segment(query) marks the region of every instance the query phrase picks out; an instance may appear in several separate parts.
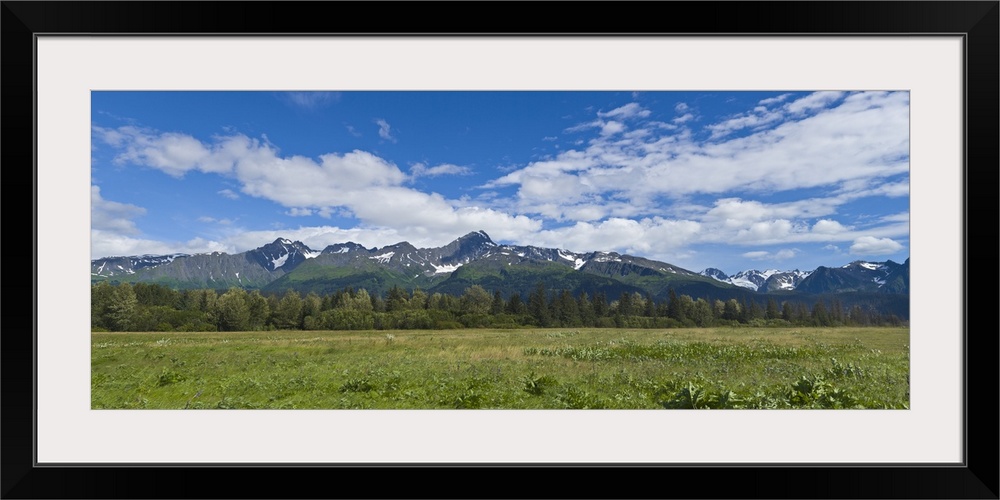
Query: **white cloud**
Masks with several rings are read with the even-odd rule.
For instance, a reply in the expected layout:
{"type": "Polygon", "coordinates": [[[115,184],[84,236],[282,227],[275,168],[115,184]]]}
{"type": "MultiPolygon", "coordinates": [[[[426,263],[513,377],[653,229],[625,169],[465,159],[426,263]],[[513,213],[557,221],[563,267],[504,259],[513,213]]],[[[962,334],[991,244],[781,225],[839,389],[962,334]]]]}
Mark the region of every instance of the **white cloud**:
{"type": "Polygon", "coordinates": [[[239,195],[233,191],[229,189],[224,189],[216,192],[218,194],[226,198],[233,200],[239,199],[239,195]]]}
{"type": "Polygon", "coordinates": [[[314,212],[312,209],[294,207],[289,210],[285,212],[286,215],[294,217],[299,217],[312,216],[314,212]]]}
{"type": "MultiPolygon", "coordinates": [[[[662,260],[690,251],[686,246],[705,242],[733,245],[790,245],[801,242],[851,245],[852,254],[892,249],[896,239],[908,237],[908,213],[887,216],[859,231],[834,220],[840,205],[863,196],[908,196],[909,181],[885,182],[908,172],[908,93],[880,93],[811,96],[785,104],[803,112],[793,116],[789,110],[767,130],[759,130],[766,108],[749,112],[758,119],[747,136],[707,143],[697,139],[727,124],[721,121],[698,130],[642,121],[630,130],[622,120],[649,115],[635,103],[597,114],[597,119],[566,130],[592,130],[589,142],[579,141],[574,148],[522,166],[480,187],[501,190],[503,194],[456,200],[414,189],[406,183],[420,176],[470,174],[470,168],[446,163],[433,166],[413,164],[406,173],[382,157],[360,150],[311,158],[282,155],[273,143],[236,134],[200,141],[192,137],[129,127],[94,130],[94,139],[116,148],[120,162],[155,168],[177,178],[192,170],[219,174],[236,181],[242,194],[278,202],[292,217],[314,214],[330,218],[335,212],[361,220],[360,229],[298,228],[298,233],[250,231],[184,245],[211,248],[252,248],[280,236],[307,241],[294,234],[308,234],[319,245],[353,240],[372,247],[407,240],[418,246],[439,246],[467,232],[484,229],[496,240],[584,250],[608,250],[645,255],[662,260]],[[841,186],[828,197],[773,203],[753,200],[754,195],[823,186],[841,186]],[[683,203],[703,193],[720,198],[706,207],[683,203]],[[563,227],[545,227],[543,219],[570,223],[563,227]]],[[[106,217],[132,234],[117,232],[117,247],[151,248],[152,243],[138,239],[133,218],[143,213],[140,207],[132,206],[131,217],[106,217]]],[[[794,249],[754,255],[773,259],[792,258],[794,249]]],[[[383,139],[394,140],[389,124],[381,119],[383,139]]],[[[222,196],[237,198],[235,190],[217,191],[222,196]]],[[[779,106],[785,99],[765,103],[779,106]]]]}
{"type": "Polygon", "coordinates": [[[94,127],[93,132],[95,136],[111,146],[125,148],[115,157],[115,162],[119,164],[131,163],[140,164],[161,170],[172,176],[180,178],[188,171],[199,167],[204,159],[210,156],[211,152],[199,141],[188,135],[173,133],[156,134],[151,131],[131,126],[123,126],[116,130],[94,127]]]}
{"type": "Polygon", "coordinates": [[[880,221],[885,222],[903,222],[908,223],[910,220],[910,216],[909,212],[902,212],[900,213],[887,215],[880,218],[880,221]]]}
{"type": "Polygon", "coordinates": [[[751,222],[779,219],[802,219],[818,217],[835,213],[837,206],[842,202],[834,198],[819,198],[799,200],[785,203],[767,204],[753,200],[743,200],[739,198],[723,198],[715,201],[714,207],[705,212],[702,218],[707,221],[716,221],[732,227],[744,225],[751,222]]]}
{"type": "MultiPolygon", "coordinates": [[[[226,246],[220,243],[197,238],[184,242],[163,242],[143,238],[133,219],[147,213],[144,208],[129,204],[107,200],[102,197],[99,186],[91,186],[92,215],[91,220],[91,258],[97,258],[111,256],[123,256],[149,254],[186,253],[196,253],[227,250],[226,246]]],[[[214,222],[224,224],[231,222],[227,219],[219,220],[204,218],[214,222]]]]}
{"type": "Polygon", "coordinates": [[[765,106],[780,103],[787,99],[791,94],[786,93],[775,97],[761,100],[758,104],[765,106]]]}
{"type": "Polygon", "coordinates": [[[744,228],[737,230],[735,236],[732,237],[730,241],[738,243],[766,244],[781,243],[789,240],[793,233],[800,233],[804,232],[803,226],[797,226],[788,220],[782,219],[777,220],[755,222],[744,228]]]}
{"type": "Polygon", "coordinates": [[[377,119],[376,123],[379,127],[378,133],[381,138],[392,142],[396,142],[396,138],[391,134],[391,127],[389,123],[383,119],[377,119]]]}
{"type": "Polygon", "coordinates": [[[541,139],[544,141],[551,142],[554,141],[555,141],[559,138],[556,136],[546,136],[541,139]]]}
{"type": "Polygon", "coordinates": [[[146,209],[135,205],[106,200],[101,195],[99,186],[91,185],[91,228],[126,235],[138,234],[139,230],[132,219],[146,214],[146,209]]]}
{"type": "Polygon", "coordinates": [[[91,229],[91,258],[98,258],[112,256],[127,256],[149,254],[196,253],[225,252],[232,253],[232,248],[218,242],[197,238],[184,242],[167,242],[131,237],[117,232],[91,229]]]}
{"type": "Polygon", "coordinates": [[[200,222],[210,224],[229,225],[233,224],[234,220],[225,218],[219,219],[208,216],[201,216],[196,219],[200,222]]]}
{"type": "Polygon", "coordinates": [[[319,108],[336,101],[340,99],[340,94],[335,92],[329,92],[312,91],[308,92],[288,92],[279,94],[285,101],[296,107],[310,110],[319,108]]]}
{"type": "Polygon", "coordinates": [[[672,120],[674,124],[680,124],[685,123],[695,118],[693,114],[689,113],[684,114],[684,115],[677,117],[672,120]]]}
{"type": "Polygon", "coordinates": [[[430,177],[442,175],[467,175],[472,173],[470,168],[465,166],[460,166],[452,164],[443,164],[432,167],[428,167],[424,164],[420,163],[415,163],[410,168],[410,172],[413,177],[430,177]]]}
{"type": "Polygon", "coordinates": [[[747,128],[758,129],[778,122],[786,116],[780,111],[770,111],[765,108],[760,107],[754,109],[753,113],[749,113],[741,114],[719,123],[715,124],[710,124],[705,128],[712,132],[712,138],[715,139],[725,136],[735,131],[747,128]]]}
{"type": "Polygon", "coordinates": [[[883,184],[877,187],[872,191],[872,195],[883,195],[889,197],[897,197],[908,196],[910,193],[910,189],[909,180],[899,182],[883,184]]]}
{"type": "Polygon", "coordinates": [[[643,118],[650,116],[650,110],[643,108],[637,103],[633,102],[606,112],[598,112],[597,115],[603,118],[610,118],[625,119],[638,117],[643,118]]]}
{"type": "Polygon", "coordinates": [[[787,260],[792,258],[798,253],[799,249],[782,249],[775,253],[774,256],[776,260],[787,260]]]}
{"type": "Polygon", "coordinates": [[[793,258],[800,250],[792,248],[794,249],[781,249],[776,252],[762,251],[756,251],[746,252],[742,254],[742,257],[752,260],[761,261],[784,261],[793,258]]]}
{"type": "Polygon", "coordinates": [[[608,136],[616,134],[624,131],[626,127],[623,123],[615,121],[609,121],[602,124],[600,132],[602,136],[608,136]]]}
{"type": "Polygon", "coordinates": [[[682,113],[686,112],[689,108],[689,106],[685,103],[681,102],[676,104],[674,110],[678,113],[682,113]]]}
{"type": "Polygon", "coordinates": [[[850,253],[856,255],[882,255],[891,254],[902,250],[903,245],[889,238],[878,238],[870,236],[856,238],[850,248],[850,253]]]}
{"type": "Polygon", "coordinates": [[[837,91],[820,91],[796,100],[786,105],[785,109],[792,113],[803,113],[826,107],[832,103],[843,97],[844,93],[837,91]]]}
{"type": "MultiPolygon", "coordinates": [[[[541,228],[541,222],[522,215],[513,215],[487,207],[473,206],[449,200],[436,193],[426,193],[401,186],[409,177],[392,163],[370,153],[357,150],[348,153],[320,155],[319,161],[300,156],[281,157],[274,146],[242,135],[215,138],[210,147],[189,136],[184,137],[185,143],[196,143],[209,154],[194,158],[183,165],[186,170],[195,169],[219,173],[237,179],[244,194],[273,201],[287,208],[287,215],[304,215],[312,213],[329,218],[337,207],[342,207],[369,227],[388,228],[405,228],[409,235],[448,235],[486,229],[497,238],[516,238],[541,228]]],[[[422,173],[437,174],[466,172],[463,167],[447,164],[428,168],[422,173]]],[[[119,148],[128,151],[139,136],[125,134],[116,143],[119,148]]],[[[145,144],[163,144],[154,133],[144,131],[141,141],[145,144]]],[[[151,154],[135,157],[136,162],[143,162],[158,155],[151,154]]],[[[444,237],[425,237],[425,239],[444,240],[444,237]]]]}
{"type": "Polygon", "coordinates": [[[700,224],[693,221],[677,221],[658,218],[648,218],[640,220],[617,218],[611,218],[599,223],[579,222],[571,226],[541,231],[534,235],[525,235],[526,239],[530,237],[531,244],[562,248],[577,251],[587,251],[596,250],[649,255],[655,258],[662,258],[694,240],[700,229],[700,224]]]}
{"type": "MultiPolygon", "coordinates": [[[[524,182],[574,177],[592,193],[615,193],[640,202],[658,196],[677,197],[697,193],[718,194],[729,192],[769,192],[829,186],[856,180],[871,182],[908,172],[909,136],[908,93],[900,92],[846,97],[838,106],[784,121],[770,129],[754,132],[744,137],[709,143],[699,142],[690,130],[672,131],[648,123],[644,126],[647,136],[606,135],[592,140],[586,146],[561,152],[552,158],[530,164],[490,183],[486,186],[515,185],[524,182]]],[[[796,109],[807,109],[819,103],[829,103],[834,94],[821,94],[796,100],[796,109]]],[[[561,201],[553,197],[533,199],[539,193],[524,189],[518,195],[528,205],[561,201]]],[[[602,120],[579,125],[569,130],[606,126],[602,120]]],[[[871,195],[899,194],[902,186],[896,186],[871,195]]]]}
{"type": "Polygon", "coordinates": [[[844,226],[837,221],[827,219],[823,219],[816,222],[813,226],[812,230],[814,233],[827,234],[834,234],[843,232],[849,230],[849,228],[844,226]]]}

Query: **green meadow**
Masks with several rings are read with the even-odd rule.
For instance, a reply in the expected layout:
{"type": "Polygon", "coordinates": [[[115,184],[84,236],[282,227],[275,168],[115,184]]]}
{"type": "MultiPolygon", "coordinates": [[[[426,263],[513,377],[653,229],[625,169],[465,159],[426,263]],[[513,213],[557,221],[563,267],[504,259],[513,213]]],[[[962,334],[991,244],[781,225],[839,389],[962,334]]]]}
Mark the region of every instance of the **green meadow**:
{"type": "Polygon", "coordinates": [[[909,407],[909,328],[774,328],[724,327],[684,329],[492,329],[369,331],[328,331],[92,333],[91,406],[95,409],[694,409],[794,409],[857,408],[904,409],[909,407]]]}

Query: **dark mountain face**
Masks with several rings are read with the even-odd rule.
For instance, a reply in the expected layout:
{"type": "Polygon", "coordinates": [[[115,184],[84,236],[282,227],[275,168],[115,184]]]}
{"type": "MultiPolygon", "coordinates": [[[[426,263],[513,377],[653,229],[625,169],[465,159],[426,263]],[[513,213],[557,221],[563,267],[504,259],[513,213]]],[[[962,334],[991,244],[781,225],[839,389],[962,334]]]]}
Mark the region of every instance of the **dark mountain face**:
{"type": "Polygon", "coordinates": [[[233,286],[280,292],[290,289],[305,292],[327,293],[350,287],[381,293],[394,286],[459,293],[472,284],[488,285],[494,289],[527,294],[539,281],[552,289],[598,292],[611,296],[623,292],[642,292],[662,300],[670,290],[700,297],[732,298],[760,292],[800,292],[815,294],[848,292],[909,293],[909,259],[903,265],[892,262],[876,263],[858,261],[839,268],[821,267],[811,274],[798,271],[745,271],[731,277],[712,267],[698,274],[664,262],[610,252],[575,253],[563,249],[497,244],[484,232],[477,230],[438,248],[417,248],[405,241],[380,248],[367,248],[352,242],[330,245],[316,252],[301,242],[280,238],[263,246],[238,254],[217,253],[192,255],[179,254],[160,256],[112,257],[92,261],[92,280],[154,282],[178,288],[227,288],[233,286]]]}
{"type": "Polygon", "coordinates": [[[712,278],[721,281],[725,282],[729,279],[728,275],[719,269],[715,268],[708,268],[700,273],[704,276],[712,278]]]}
{"type": "Polygon", "coordinates": [[[308,255],[315,253],[307,247],[301,242],[297,241],[293,242],[286,239],[280,238],[271,243],[247,252],[248,257],[267,270],[272,272],[282,267],[286,273],[306,260],[308,255]]]}
{"type": "Polygon", "coordinates": [[[757,291],[764,292],[770,292],[795,290],[800,284],[810,273],[796,270],[790,271],[774,273],[765,280],[764,284],[759,287],[757,291]]]}
{"type": "Polygon", "coordinates": [[[899,294],[909,294],[910,272],[910,260],[908,257],[903,264],[890,270],[884,279],[884,284],[880,287],[879,291],[884,293],[899,294]]]}
{"type": "Polygon", "coordinates": [[[819,267],[796,287],[798,291],[817,294],[826,293],[857,292],[873,292],[909,294],[909,258],[904,264],[899,264],[890,260],[882,263],[872,262],[856,261],[838,268],[819,267]]]}

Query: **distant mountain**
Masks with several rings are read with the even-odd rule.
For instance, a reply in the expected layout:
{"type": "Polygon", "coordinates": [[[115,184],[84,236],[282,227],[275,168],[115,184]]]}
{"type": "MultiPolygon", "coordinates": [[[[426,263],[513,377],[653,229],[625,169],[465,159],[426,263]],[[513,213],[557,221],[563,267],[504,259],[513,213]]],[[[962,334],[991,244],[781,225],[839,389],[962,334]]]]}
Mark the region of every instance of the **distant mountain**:
{"type": "Polygon", "coordinates": [[[795,291],[812,294],[820,294],[854,292],[870,292],[900,294],[909,294],[909,258],[901,265],[890,260],[882,262],[855,261],[840,267],[820,267],[813,271],[746,270],[731,276],[716,268],[706,269],[699,274],[724,282],[759,292],[795,291]]]}
{"type": "Polygon", "coordinates": [[[660,300],[668,296],[669,291],[709,299],[747,298],[748,294],[787,291],[821,294],[854,291],[907,294],[909,285],[908,264],[856,262],[840,268],[819,268],[813,272],[766,270],[748,270],[729,276],[714,267],[697,273],[667,263],[611,252],[575,253],[565,249],[495,244],[483,230],[465,235],[439,248],[417,248],[405,241],[380,248],[368,248],[353,242],[333,244],[317,252],[301,242],[282,238],[243,253],[179,254],[157,256],[109,257],[91,261],[91,280],[158,283],[177,288],[226,288],[234,286],[280,293],[289,289],[301,292],[331,293],[349,287],[381,294],[393,287],[458,294],[473,283],[508,294],[515,292],[527,296],[540,281],[549,289],[605,294],[610,300],[624,292],[647,294],[660,300]]]}
{"type": "Polygon", "coordinates": [[[770,292],[790,290],[795,290],[801,281],[811,273],[797,270],[788,271],[770,270],[761,271],[757,270],[744,270],[730,277],[717,268],[709,268],[699,273],[711,278],[755,291],[762,292],[770,292]]]}
{"type": "Polygon", "coordinates": [[[855,261],[838,268],[819,267],[796,287],[797,291],[809,293],[874,292],[884,293],[909,294],[909,258],[901,265],[890,260],[883,262],[877,262],[855,261]]]}

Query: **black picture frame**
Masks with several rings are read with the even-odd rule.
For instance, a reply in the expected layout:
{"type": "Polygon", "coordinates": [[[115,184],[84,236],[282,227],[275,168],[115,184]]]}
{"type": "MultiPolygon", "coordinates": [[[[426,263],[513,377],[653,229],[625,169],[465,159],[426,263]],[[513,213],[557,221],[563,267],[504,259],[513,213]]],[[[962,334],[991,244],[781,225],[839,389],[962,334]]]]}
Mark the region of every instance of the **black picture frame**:
{"type": "Polygon", "coordinates": [[[998,169],[1000,2],[723,2],[555,3],[543,9],[540,4],[469,2],[456,3],[194,2],[37,2],[3,1],[0,10],[3,149],[8,205],[5,234],[36,234],[36,217],[28,217],[18,193],[33,192],[33,214],[37,207],[34,137],[35,126],[34,49],[37,34],[125,34],[167,35],[204,34],[259,36],[270,34],[491,34],[515,36],[525,34],[595,36],[618,34],[725,36],[796,35],[839,36],[921,34],[959,35],[964,39],[965,125],[963,281],[964,298],[964,455],[963,464],[898,464],[883,466],[785,464],[778,466],[745,465],[695,466],[632,464],[359,464],[320,466],[297,464],[240,465],[72,466],[37,466],[34,456],[34,342],[39,299],[45,295],[37,286],[38,263],[15,270],[6,267],[4,334],[0,335],[2,415],[2,472],[0,492],[4,498],[188,498],[432,497],[733,498],[997,498],[1000,493],[998,450],[998,340],[995,321],[985,324],[983,311],[996,309],[995,275],[981,269],[995,270],[998,169]],[[386,479],[374,484],[364,481],[357,468],[377,468],[386,479]],[[969,289],[971,273],[986,274],[986,293],[969,289]],[[574,22],[558,21],[540,14],[572,9],[574,22]],[[421,21],[393,27],[384,16],[390,8],[394,18],[421,21]],[[23,289],[32,282],[31,301],[23,289]],[[984,257],[972,257],[989,250],[989,265],[984,257]]]}

